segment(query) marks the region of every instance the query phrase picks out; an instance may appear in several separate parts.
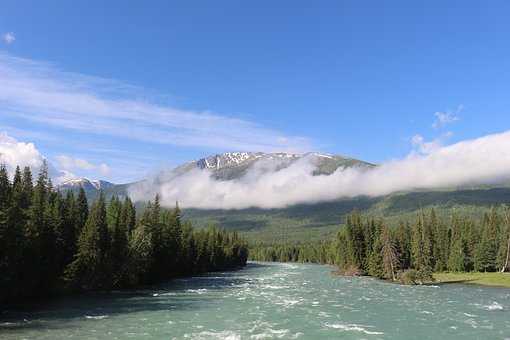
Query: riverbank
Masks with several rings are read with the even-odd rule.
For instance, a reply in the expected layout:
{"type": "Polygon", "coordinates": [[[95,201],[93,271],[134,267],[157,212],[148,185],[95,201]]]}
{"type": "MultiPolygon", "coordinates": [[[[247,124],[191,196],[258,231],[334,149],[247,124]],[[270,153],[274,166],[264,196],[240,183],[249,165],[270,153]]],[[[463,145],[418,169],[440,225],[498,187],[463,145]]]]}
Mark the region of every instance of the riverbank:
{"type": "Polygon", "coordinates": [[[471,272],[463,272],[459,273],[447,272],[443,272],[439,273],[434,273],[433,276],[436,279],[437,283],[459,283],[474,284],[488,286],[494,286],[501,287],[510,288],[510,273],[490,272],[491,273],[471,272]]]}

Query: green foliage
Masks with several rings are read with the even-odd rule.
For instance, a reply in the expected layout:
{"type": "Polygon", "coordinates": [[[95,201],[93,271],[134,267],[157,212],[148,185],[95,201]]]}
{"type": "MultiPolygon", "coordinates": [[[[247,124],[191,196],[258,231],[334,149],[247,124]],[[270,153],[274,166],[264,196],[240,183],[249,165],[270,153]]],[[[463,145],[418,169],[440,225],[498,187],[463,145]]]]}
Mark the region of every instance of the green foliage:
{"type": "Polygon", "coordinates": [[[466,248],[463,239],[460,237],[455,239],[451,247],[450,255],[448,261],[448,270],[454,272],[462,272],[466,271],[466,263],[467,259],[466,252],[466,248]]]}
{"type": "Polygon", "coordinates": [[[245,265],[248,254],[246,242],[235,233],[212,228],[195,231],[188,222],[182,223],[179,206],[170,210],[162,208],[157,196],[153,204],[149,202],[139,221],[134,206],[128,197],[121,202],[116,196],[111,196],[108,205],[102,192],[89,208],[84,190],[79,190],[77,195],[69,192],[64,195],[54,190],[44,164],[34,187],[30,168],[25,168],[23,172],[17,167],[11,183],[5,166],[0,166],[0,274],[0,303],[16,301],[29,297],[41,297],[71,291],[115,289],[142,284],[148,284],[180,276],[215,270],[223,270],[245,265]]]}
{"type": "Polygon", "coordinates": [[[78,251],[75,259],[70,266],[67,272],[67,279],[73,286],[85,289],[106,289],[111,288],[112,259],[110,251],[110,234],[108,229],[106,209],[103,195],[100,195],[98,200],[92,205],[88,219],[78,241],[78,251]]]}
{"type": "Polygon", "coordinates": [[[363,216],[358,212],[353,212],[346,220],[345,226],[338,231],[337,236],[329,241],[291,244],[253,245],[250,249],[250,257],[255,260],[272,261],[295,261],[336,264],[340,273],[363,274],[405,283],[422,284],[433,280],[433,271],[441,271],[447,269],[453,272],[461,272],[473,270],[486,272],[505,271],[509,269],[510,233],[510,209],[504,208],[493,208],[479,221],[469,215],[461,217],[456,213],[448,217],[438,217],[434,208],[427,213],[423,210],[419,212],[413,221],[401,221],[393,226],[382,220],[375,220],[370,216],[363,216]],[[503,210],[503,217],[499,211],[503,210]]]}
{"type": "Polygon", "coordinates": [[[492,208],[492,211],[484,216],[481,232],[481,239],[476,248],[474,262],[475,270],[483,272],[491,272],[496,270],[496,259],[499,245],[498,240],[499,238],[500,220],[496,210],[492,208]]]}
{"type": "Polygon", "coordinates": [[[281,262],[321,263],[324,264],[333,264],[337,262],[334,251],[336,248],[332,242],[322,241],[324,242],[288,244],[268,244],[258,243],[250,246],[249,256],[250,260],[258,261],[281,262]]]}

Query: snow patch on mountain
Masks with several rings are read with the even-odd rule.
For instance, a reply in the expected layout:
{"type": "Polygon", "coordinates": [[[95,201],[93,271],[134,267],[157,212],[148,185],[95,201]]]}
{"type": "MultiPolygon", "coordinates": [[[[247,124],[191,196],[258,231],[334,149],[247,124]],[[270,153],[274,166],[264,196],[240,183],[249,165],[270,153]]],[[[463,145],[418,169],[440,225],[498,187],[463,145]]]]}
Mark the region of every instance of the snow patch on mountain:
{"type": "Polygon", "coordinates": [[[82,187],[86,189],[104,190],[110,188],[116,184],[101,180],[91,180],[87,178],[74,178],[64,181],[58,185],[59,189],[76,189],[82,187]]]}

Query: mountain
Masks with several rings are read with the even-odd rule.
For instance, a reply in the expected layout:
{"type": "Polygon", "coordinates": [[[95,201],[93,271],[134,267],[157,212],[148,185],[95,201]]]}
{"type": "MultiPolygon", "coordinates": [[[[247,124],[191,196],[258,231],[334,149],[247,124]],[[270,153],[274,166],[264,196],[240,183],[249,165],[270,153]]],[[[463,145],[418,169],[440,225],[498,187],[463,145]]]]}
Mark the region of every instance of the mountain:
{"type": "MultiPolygon", "coordinates": [[[[303,154],[287,153],[239,152],[226,152],[226,153],[211,155],[207,157],[186,163],[172,169],[162,171],[151,181],[163,182],[167,181],[173,177],[181,175],[194,169],[202,169],[210,171],[213,177],[218,180],[222,180],[226,181],[239,178],[246,174],[249,170],[256,166],[259,166],[258,171],[276,171],[285,168],[298,161],[305,158],[312,161],[316,166],[315,175],[330,174],[339,168],[357,167],[364,168],[370,168],[376,165],[359,160],[336,155],[330,155],[318,153],[307,153],[303,154]]],[[[114,184],[103,180],[95,181],[85,178],[66,180],[57,187],[61,191],[71,190],[76,192],[82,185],[90,199],[96,198],[101,189],[107,196],[114,194],[125,196],[127,193],[127,188],[136,183],[118,184],[114,184]]]]}
{"type": "MultiPolygon", "coordinates": [[[[397,193],[379,197],[360,197],[309,204],[301,204],[279,209],[265,209],[255,208],[231,210],[219,209],[194,209],[184,207],[183,217],[199,227],[211,224],[217,224],[225,228],[239,230],[250,239],[267,242],[276,241],[294,241],[314,239],[320,239],[328,236],[336,231],[348,213],[356,209],[373,216],[385,216],[389,219],[414,218],[419,210],[434,207],[439,214],[448,214],[453,210],[479,216],[493,205],[510,204],[510,190],[509,186],[499,187],[478,187],[468,188],[451,188],[443,190],[418,191],[397,193]]],[[[258,171],[277,171],[306,158],[316,166],[314,175],[329,175],[339,168],[356,167],[370,169],[377,165],[355,159],[341,156],[316,153],[299,154],[283,153],[240,152],[230,152],[210,156],[183,164],[175,168],[160,172],[155,178],[150,179],[151,183],[163,183],[194,169],[207,169],[215,179],[222,181],[227,181],[240,178],[250,170],[256,167],[258,171]]],[[[76,191],[83,186],[90,201],[96,198],[101,189],[107,198],[113,195],[126,196],[130,186],[136,183],[118,184],[102,181],[93,181],[84,178],[65,182],[57,188],[62,191],[70,190],[76,191]]],[[[141,208],[144,203],[137,203],[141,208]]],[[[146,180],[137,183],[142,185],[146,180]]]]}
{"type": "Polygon", "coordinates": [[[168,179],[170,177],[181,174],[196,168],[209,170],[214,178],[218,180],[230,180],[239,178],[246,174],[247,171],[257,166],[259,171],[277,171],[287,167],[296,162],[305,158],[312,161],[317,167],[314,175],[326,174],[330,174],[339,168],[355,167],[368,168],[376,166],[370,163],[355,159],[337,155],[332,155],[317,153],[306,153],[302,154],[290,153],[237,152],[227,152],[225,153],[212,155],[198,160],[186,163],[174,169],[160,173],[158,177],[162,180],[168,179]]]}
{"type": "Polygon", "coordinates": [[[84,189],[88,199],[91,201],[95,199],[99,193],[100,189],[107,193],[111,191],[117,185],[108,181],[100,180],[92,180],[85,178],[78,178],[65,181],[58,185],[57,188],[60,191],[71,191],[77,194],[81,186],[84,189]]]}
{"type": "Polygon", "coordinates": [[[267,171],[276,171],[289,166],[295,162],[304,158],[309,158],[318,167],[314,174],[330,174],[339,168],[356,167],[373,167],[373,164],[355,159],[336,155],[331,155],[316,153],[295,154],[291,153],[265,153],[259,152],[255,153],[245,152],[228,152],[230,153],[219,154],[207,157],[196,161],[196,166],[202,169],[207,169],[212,170],[216,178],[222,180],[228,180],[241,177],[252,167],[257,163],[266,165],[267,171]]]}

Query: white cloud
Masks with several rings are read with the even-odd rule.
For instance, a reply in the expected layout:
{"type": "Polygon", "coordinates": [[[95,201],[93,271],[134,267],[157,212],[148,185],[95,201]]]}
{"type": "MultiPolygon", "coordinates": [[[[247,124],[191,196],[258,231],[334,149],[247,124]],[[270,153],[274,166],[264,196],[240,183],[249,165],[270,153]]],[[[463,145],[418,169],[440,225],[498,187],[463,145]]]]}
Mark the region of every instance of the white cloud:
{"type": "Polygon", "coordinates": [[[197,169],[183,175],[171,177],[162,182],[157,178],[141,184],[131,186],[130,193],[135,200],[148,200],[153,198],[155,193],[159,193],[164,204],[171,206],[178,200],[184,207],[211,208],[245,208],[249,207],[276,208],[299,203],[309,203],[362,195],[377,196],[389,194],[393,192],[417,189],[433,189],[471,185],[499,183],[510,179],[510,131],[504,133],[491,135],[446,146],[438,146],[426,154],[412,154],[404,159],[388,162],[370,170],[353,168],[341,169],[329,176],[313,176],[314,164],[310,159],[303,159],[284,169],[274,172],[261,171],[256,167],[240,179],[228,181],[218,181],[211,177],[209,172],[197,169]]]}
{"type": "Polygon", "coordinates": [[[0,53],[0,113],[34,122],[71,130],[95,134],[126,138],[140,141],[165,144],[235,150],[260,151],[305,151],[311,148],[309,140],[305,138],[286,135],[259,125],[253,122],[217,114],[206,111],[200,112],[179,109],[138,99],[144,96],[147,91],[119,82],[77,74],[63,72],[48,64],[14,57],[0,53]]]}
{"type": "Polygon", "coordinates": [[[2,35],[2,41],[6,44],[12,44],[16,39],[16,38],[13,32],[7,32],[2,35]]]}
{"type": "MultiPolygon", "coordinates": [[[[16,166],[23,168],[27,166],[30,167],[35,178],[39,172],[45,158],[33,143],[21,142],[4,132],[0,132],[0,164],[4,164],[12,177],[16,166]]],[[[51,162],[47,161],[49,174],[55,184],[59,184],[65,181],[78,178],[71,170],[88,170],[106,176],[110,174],[110,167],[104,163],[100,164],[94,164],[82,159],[62,155],[56,157],[58,168],[51,162]]]]}
{"type": "Polygon", "coordinates": [[[33,169],[39,169],[43,162],[44,158],[37,149],[33,143],[28,143],[20,142],[5,133],[0,133],[0,163],[5,165],[10,173],[14,172],[15,167],[19,165],[21,167],[29,166],[33,169]]]}
{"type": "Polygon", "coordinates": [[[440,149],[444,145],[445,141],[454,134],[450,131],[449,131],[436,138],[431,141],[426,141],[423,135],[417,134],[411,138],[411,143],[413,148],[412,153],[420,154],[424,155],[429,154],[435,151],[440,149]]]}
{"type": "Polygon", "coordinates": [[[460,119],[458,115],[463,109],[463,105],[459,105],[456,111],[454,112],[449,111],[443,112],[437,112],[433,115],[435,115],[435,120],[433,124],[432,125],[433,128],[438,129],[443,127],[448,124],[450,124],[459,120],[460,119]]]}
{"type": "Polygon", "coordinates": [[[57,177],[53,177],[55,184],[59,184],[72,180],[80,178],[74,174],[73,173],[66,170],[60,170],[57,177]]]}
{"type": "Polygon", "coordinates": [[[106,175],[110,174],[111,169],[107,164],[103,163],[97,165],[90,162],[84,159],[78,158],[74,158],[70,156],[64,155],[58,155],[56,159],[61,168],[65,170],[97,170],[102,175],[106,175]]]}
{"type": "Polygon", "coordinates": [[[57,160],[62,168],[67,169],[71,169],[75,168],[88,170],[94,168],[94,165],[85,160],[76,158],[73,158],[69,156],[63,155],[61,155],[56,157],[57,160]]]}

